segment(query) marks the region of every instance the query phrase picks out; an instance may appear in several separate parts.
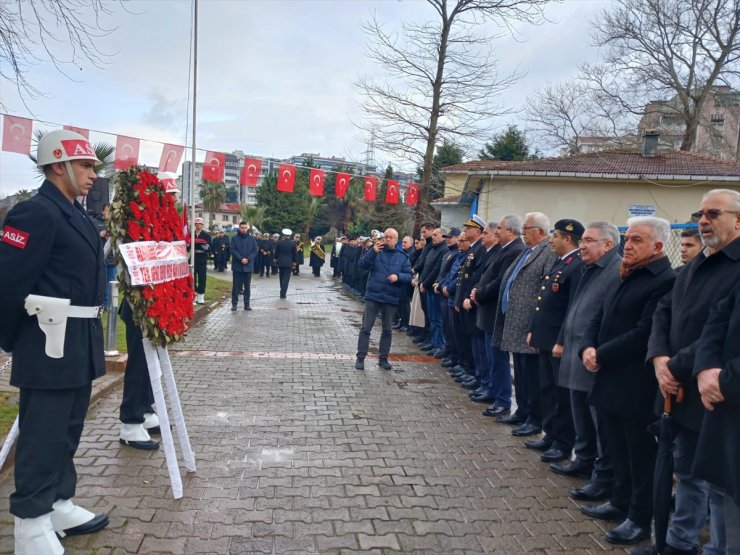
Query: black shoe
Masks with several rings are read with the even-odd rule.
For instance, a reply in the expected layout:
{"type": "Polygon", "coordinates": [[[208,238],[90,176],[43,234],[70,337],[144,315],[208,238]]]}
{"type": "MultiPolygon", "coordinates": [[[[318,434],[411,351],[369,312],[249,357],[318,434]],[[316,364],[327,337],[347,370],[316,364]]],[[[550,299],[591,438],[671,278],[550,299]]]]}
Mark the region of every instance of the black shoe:
{"type": "Polygon", "coordinates": [[[419,349],[423,352],[428,353],[432,353],[432,352],[437,349],[433,346],[435,345],[427,344],[420,344],[419,349]]]}
{"type": "MultiPolygon", "coordinates": [[[[570,491],[570,497],[576,500],[589,501],[595,501],[608,499],[611,493],[610,488],[594,484],[590,482],[581,487],[572,488],[570,491]]],[[[557,465],[551,465],[550,469],[557,465]]]]}
{"type": "Polygon", "coordinates": [[[153,440],[143,441],[126,440],[118,438],[120,443],[137,449],[144,450],[155,450],[159,448],[159,442],[153,440]]]}
{"type": "Polygon", "coordinates": [[[493,395],[489,393],[484,393],[482,394],[474,395],[470,395],[470,399],[474,402],[479,403],[492,403],[495,399],[493,395]]]}
{"type": "Polygon", "coordinates": [[[528,449],[536,450],[545,452],[551,448],[553,442],[546,436],[542,438],[535,440],[528,440],[524,442],[524,446],[528,449]]]}
{"type": "Polygon", "coordinates": [[[105,513],[96,513],[92,519],[78,526],[63,530],[65,536],[72,536],[89,534],[97,532],[105,528],[109,523],[109,516],[105,513]]]}
{"type": "Polygon", "coordinates": [[[611,543],[622,545],[630,545],[641,541],[650,537],[650,526],[642,527],[627,518],[617,527],[606,534],[606,539],[611,543]]]}
{"type": "Polygon", "coordinates": [[[398,330],[399,332],[403,332],[405,333],[409,331],[409,327],[407,326],[401,326],[398,330]]]}
{"type": "Polygon", "coordinates": [[[494,405],[486,409],[483,413],[484,416],[499,418],[499,417],[503,417],[508,413],[510,409],[494,405]]]}
{"type": "Polygon", "coordinates": [[[399,330],[401,328],[401,324],[399,323],[397,323],[392,326],[393,331],[394,330],[399,330]]]}
{"type": "Polygon", "coordinates": [[[237,306],[236,305],[232,305],[231,307],[231,311],[235,311],[237,310],[237,306]]]}
{"type": "Polygon", "coordinates": [[[515,413],[507,416],[500,416],[495,419],[499,423],[511,425],[517,425],[522,423],[526,420],[515,413]]]}
{"type": "Polygon", "coordinates": [[[480,385],[480,381],[476,378],[473,378],[472,380],[461,382],[462,387],[466,389],[473,390],[477,389],[480,385]]]}
{"type": "Polygon", "coordinates": [[[430,353],[434,358],[438,359],[442,359],[444,355],[443,351],[439,349],[436,349],[430,353]]]}
{"type": "Polygon", "coordinates": [[[570,454],[562,450],[557,448],[552,447],[540,455],[540,461],[547,463],[554,463],[562,461],[568,458],[570,454]]]}
{"type": "Polygon", "coordinates": [[[590,478],[593,470],[591,465],[579,463],[580,462],[568,462],[560,464],[551,464],[550,469],[555,473],[566,476],[590,478]]]}
{"type": "Polygon", "coordinates": [[[457,361],[454,360],[449,358],[446,358],[442,359],[441,364],[442,366],[448,368],[452,368],[457,365],[457,361]]]}
{"type": "Polygon", "coordinates": [[[355,364],[355,369],[358,370],[364,370],[364,359],[358,358],[357,357],[355,364]]]}
{"type": "Polygon", "coordinates": [[[581,505],[580,509],[582,513],[593,518],[604,520],[619,521],[619,522],[624,521],[626,517],[626,513],[612,505],[610,501],[599,504],[585,505],[581,505]]]}
{"type": "Polygon", "coordinates": [[[387,359],[381,358],[380,358],[378,362],[378,366],[382,369],[387,370],[392,370],[392,366],[388,361],[387,359]]]}
{"type": "Polygon", "coordinates": [[[412,339],[412,342],[416,344],[420,344],[426,341],[426,340],[427,339],[422,336],[417,336],[412,339]]]}
{"type": "Polygon", "coordinates": [[[530,424],[525,422],[525,423],[511,431],[512,435],[519,437],[522,437],[534,435],[541,433],[542,431],[541,427],[530,424]]]}
{"type": "Polygon", "coordinates": [[[246,311],[252,311],[252,308],[249,306],[245,306],[244,309],[246,311]]]}

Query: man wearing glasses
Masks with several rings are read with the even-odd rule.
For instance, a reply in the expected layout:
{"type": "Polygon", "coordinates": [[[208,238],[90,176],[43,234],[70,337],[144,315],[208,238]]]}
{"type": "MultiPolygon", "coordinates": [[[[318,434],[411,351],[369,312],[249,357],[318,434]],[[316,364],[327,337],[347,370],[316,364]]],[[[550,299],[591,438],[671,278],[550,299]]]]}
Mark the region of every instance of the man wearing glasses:
{"type": "MultiPolygon", "coordinates": [[[[660,389],[660,407],[664,397],[677,394],[680,387],[686,392],[684,402],[673,404],[673,417],[679,427],[674,449],[675,473],[678,478],[676,493],[676,509],[667,537],[667,545],[677,553],[698,553],[699,535],[707,520],[707,502],[710,508],[712,537],[703,549],[703,553],[713,555],[725,552],[723,491],[694,477],[691,469],[704,413],[696,379],[692,376],[697,344],[710,311],[717,302],[726,297],[740,278],[740,193],[727,189],[715,189],[703,196],[699,211],[691,215],[697,221],[704,250],[680,272],[672,292],[660,302],[654,315],[647,357],[653,364],[660,389]]],[[[650,547],[632,550],[638,554],[656,552],[650,547]]]]}

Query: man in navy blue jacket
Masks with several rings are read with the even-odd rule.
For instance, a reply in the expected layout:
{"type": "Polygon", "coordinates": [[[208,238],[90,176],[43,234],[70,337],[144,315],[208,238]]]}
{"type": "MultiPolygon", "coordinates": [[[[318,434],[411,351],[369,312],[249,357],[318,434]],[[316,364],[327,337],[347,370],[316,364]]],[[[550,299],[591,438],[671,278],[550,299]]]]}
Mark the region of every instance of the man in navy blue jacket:
{"type": "Polygon", "coordinates": [[[364,298],[365,304],[362,324],[358,339],[356,369],[364,371],[364,360],[368,350],[370,333],[378,315],[382,310],[382,332],[379,344],[379,366],[386,370],[393,369],[388,361],[392,335],[392,325],[402,292],[402,287],[411,281],[411,268],[407,254],[396,249],[398,234],[395,229],[390,228],[385,231],[382,242],[376,242],[360,261],[360,267],[369,272],[364,298]]]}
{"type": "Polygon", "coordinates": [[[233,277],[231,310],[236,312],[238,301],[238,296],[243,290],[244,304],[244,310],[251,310],[250,304],[251,282],[251,278],[255,268],[255,260],[257,256],[258,246],[254,237],[249,234],[249,224],[243,221],[239,225],[239,232],[231,240],[229,249],[232,255],[232,267],[233,277]]]}

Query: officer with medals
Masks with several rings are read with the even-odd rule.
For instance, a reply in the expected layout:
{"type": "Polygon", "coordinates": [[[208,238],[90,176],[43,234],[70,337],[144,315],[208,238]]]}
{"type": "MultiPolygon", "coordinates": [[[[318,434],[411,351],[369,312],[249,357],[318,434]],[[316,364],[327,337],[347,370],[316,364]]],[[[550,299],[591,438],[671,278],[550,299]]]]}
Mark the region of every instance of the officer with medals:
{"type": "Polygon", "coordinates": [[[19,555],[62,555],[65,551],[57,536],[87,534],[103,529],[109,522],[106,513],[95,514],[73,503],[77,479],[73,459],[79,443],[90,399],[92,381],[105,373],[102,326],[99,318],[105,281],[103,247],[95,227],[76,198],[86,196],[92,188],[98,158],[88,140],[73,131],[60,130],[47,133],[38,141],[37,164],[43,171],[45,180],[34,197],[15,206],[7,215],[0,245],[0,315],[0,347],[13,353],[10,384],[19,388],[19,433],[16,450],[15,473],[15,491],[11,494],[9,509],[15,518],[15,553],[19,555]]]}
{"type": "Polygon", "coordinates": [[[472,353],[472,345],[471,338],[468,332],[468,324],[465,310],[463,306],[465,299],[469,298],[471,292],[479,277],[476,270],[486,250],[481,240],[482,232],[486,225],[485,221],[477,215],[473,215],[464,225],[464,232],[470,244],[467,254],[459,269],[454,300],[453,326],[458,339],[458,349],[461,359],[453,375],[465,388],[475,389],[481,385],[475,371],[475,365],[472,353]]]}
{"type": "Polygon", "coordinates": [[[224,272],[227,268],[227,264],[229,256],[229,238],[225,235],[225,231],[219,228],[217,237],[213,239],[212,246],[212,250],[214,254],[214,270],[220,272],[224,272]]]}
{"type": "Polygon", "coordinates": [[[540,458],[543,462],[554,463],[570,458],[575,439],[575,433],[571,414],[569,389],[558,386],[558,379],[561,351],[554,351],[567,311],[572,293],[576,291],[582,275],[582,264],[579,246],[585,228],[580,222],[570,219],[556,221],[550,240],[551,249],[557,257],[542,279],[538,293],[527,340],[529,345],[539,350],[539,400],[542,417],[542,427],[545,433],[543,438],[524,442],[527,448],[544,451],[540,458]]]}

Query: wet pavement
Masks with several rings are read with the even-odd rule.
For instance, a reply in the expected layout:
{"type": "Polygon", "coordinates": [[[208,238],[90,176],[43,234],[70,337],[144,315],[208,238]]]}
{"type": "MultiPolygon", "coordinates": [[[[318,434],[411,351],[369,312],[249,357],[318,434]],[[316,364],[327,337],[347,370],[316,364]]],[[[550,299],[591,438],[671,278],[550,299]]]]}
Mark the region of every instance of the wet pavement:
{"type": "MultiPolygon", "coordinates": [[[[207,316],[171,354],[198,470],[190,475],[182,467],[185,496],[173,501],[163,452],[138,451],[118,444],[120,390],[108,396],[91,409],[77,457],[79,503],[92,510],[107,510],[111,525],[100,533],[63,540],[69,554],[173,553],[245,554],[250,553],[596,553],[614,551],[602,536],[613,525],[583,517],[567,491],[582,482],[555,475],[504,426],[480,415],[485,405],[473,404],[434,359],[421,355],[405,334],[394,334],[390,373],[376,367],[378,329],[374,330],[365,372],[353,370],[354,355],[363,305],[343,290],[325,270],[320,279],[307,272],[292,278],[287,300],[279,299],[278,277],[253,278],[252,311],[230,311],[228,301],[207,316]]],[[[6,473],[0,482],[0,553],[12,553],[12,518],[7,511],[7,498],[12,488],[12,473],[6,473]]]]}

